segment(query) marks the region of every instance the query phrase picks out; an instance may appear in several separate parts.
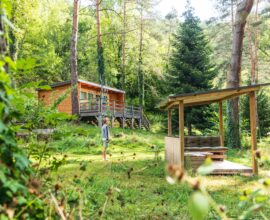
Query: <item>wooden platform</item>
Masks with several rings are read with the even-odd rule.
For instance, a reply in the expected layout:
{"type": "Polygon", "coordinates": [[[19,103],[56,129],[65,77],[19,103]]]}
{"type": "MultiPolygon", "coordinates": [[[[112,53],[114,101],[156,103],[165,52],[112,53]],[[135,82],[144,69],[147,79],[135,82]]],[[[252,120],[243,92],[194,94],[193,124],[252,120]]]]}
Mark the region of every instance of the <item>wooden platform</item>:
{"type": "Polygon", "coordinates": [[[219,175],[233,175],[237,174],[246,175],[252,175],[252,168],[236,163],[225,160],[223,161],[213,161],[213,164],[214,170],[212,173],[212,174],[219,175]]]}

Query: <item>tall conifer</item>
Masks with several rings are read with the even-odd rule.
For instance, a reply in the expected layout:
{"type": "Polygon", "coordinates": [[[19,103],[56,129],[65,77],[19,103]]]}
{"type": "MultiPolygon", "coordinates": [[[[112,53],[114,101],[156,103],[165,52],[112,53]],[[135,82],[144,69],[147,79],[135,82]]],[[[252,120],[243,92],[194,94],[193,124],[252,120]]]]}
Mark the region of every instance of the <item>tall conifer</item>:
{"type": "MultiPolygon", "coordinates": [[[[215,68],[211,61],[211,50],[203,30],[200,26],[200,20],[195,16],[192,8],[188,6],[186,11],[183,15],[185,21],[179,25],[177,32],[174,37],[173,50],[169,59],[168,78],[169,85],[168,86],[170,94],[190,93],[208,90],[212,88],[212,81],[216,74],[215,68]]],[[[187,108],[185,114],[185,120],[188,128],[189,134],[190,136],[192,132],[192,125],[200,129],[206,122],[207,116],[209,112],[206,107],[197,107],[195,108],[187,108]]]]}

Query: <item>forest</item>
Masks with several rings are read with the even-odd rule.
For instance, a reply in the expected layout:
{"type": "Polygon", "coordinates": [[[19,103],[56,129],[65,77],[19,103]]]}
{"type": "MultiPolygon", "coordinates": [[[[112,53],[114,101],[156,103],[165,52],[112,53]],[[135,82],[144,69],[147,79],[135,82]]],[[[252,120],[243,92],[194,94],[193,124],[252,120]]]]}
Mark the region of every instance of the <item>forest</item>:
{"type": "Polygon", "coordinates": [[[270,0],[208,0],[214,7],[213,16],[202,20],[193,6],[199,4],[199,0],[176,1],[186,9],[182,12],[172,7],[167,14],[161,13],[159,5],[166,0],[0,0],[0,219],[81,219],[191,219],[195,220],[214,219],[270,219],[270,26],[270,0]]]}

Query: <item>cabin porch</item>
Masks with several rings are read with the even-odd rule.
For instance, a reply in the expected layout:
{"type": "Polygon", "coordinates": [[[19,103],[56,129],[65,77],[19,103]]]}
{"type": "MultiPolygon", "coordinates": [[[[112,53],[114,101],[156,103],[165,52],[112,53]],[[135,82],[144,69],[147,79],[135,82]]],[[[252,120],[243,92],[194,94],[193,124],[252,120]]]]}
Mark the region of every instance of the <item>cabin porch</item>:
{"type": "Polygon", "coordinates": [[[110,99],[102,97],[101,98],[97,98],[93,100],[87,101],[80,101],[80,115],[81,119],[97,125],[101,127],[102,118],[107,117],[111,118],[112,126],[117,122],[119,123],[122,128],[128,127],[133,129],[136,128],[141,128],[150,129],[150,125],[149,121],[143,111],[142,107],[136,106],[130,106],[126,105],[124,101],[120,100],[110,99]]]}

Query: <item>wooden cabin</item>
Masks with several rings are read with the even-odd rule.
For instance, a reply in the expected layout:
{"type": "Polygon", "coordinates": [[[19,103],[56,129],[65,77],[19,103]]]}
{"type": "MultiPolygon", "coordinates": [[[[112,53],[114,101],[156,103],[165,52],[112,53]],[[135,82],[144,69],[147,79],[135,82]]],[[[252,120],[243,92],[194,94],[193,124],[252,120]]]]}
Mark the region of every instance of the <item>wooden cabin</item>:
{"type": "MultiPolygon", "coordinates": [[[[123,127],[127,126],[131,128],[143,128],[150,129],[150,124],[143,111],[142,107],[138,106],[130,106],[126,105],[125,100],[125,91],[110,87],[83,80],[78,80],[78,84],[77,88],[78,92],[79,108],[80,112],[79,115],[80,119],[101,126],[102,118],[105,117],[110,117],[113,125],[117,122],[123,127]]],[[[46,105],[48,106],[53,104],[56,100],[62,96],[66,96],[62,101],[57,107],[59,112],[63,112],[68,114],[72,114],[71,85],[71,81],[67,81],[63,82],[60,82],[50,85],[51,89],[49,90],[42,89],[38,89],[38,99],[46,105]]]]}
{"type": "Polygon", "coordinates": [[[212,90],[204,92],[170,95],[165,101],[160,104],[160,108],[168,111],[168,136],[165,137],[165,158],[169,164],[179,164],[183,169],[190,165],[195,170],[202,164],[207,157],[211,157],[213,162],[213,169],[212,174],[258,174],[258,168],[256,155],[257,147],[256,116],[255,112],[256,108],[256,92],[260,90],[263,87],[270,86],[270,83],[266,84],[263,84],[217,90],[212,90]],[[240,164],[231,162],[226,159],[226,153],[229,149],[224,146],[223,112],[223,102],[229,99],[241,96],[242,95],[249,95],[250,101],[250,119],[252,162],[252,166],[250,167],[244,166],[240,164]],[[211,137],[201,136],[185,136],[184,131],[184,108],[202,105],[212,104],[213,103],[218,103],[219,109],[219,135],[211,137]],[[173,136],[172,125],[172,110],[177,109],[179,116],[179,136],[173,136]]]}

